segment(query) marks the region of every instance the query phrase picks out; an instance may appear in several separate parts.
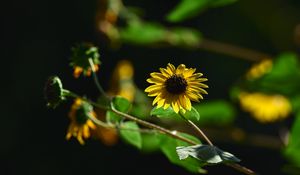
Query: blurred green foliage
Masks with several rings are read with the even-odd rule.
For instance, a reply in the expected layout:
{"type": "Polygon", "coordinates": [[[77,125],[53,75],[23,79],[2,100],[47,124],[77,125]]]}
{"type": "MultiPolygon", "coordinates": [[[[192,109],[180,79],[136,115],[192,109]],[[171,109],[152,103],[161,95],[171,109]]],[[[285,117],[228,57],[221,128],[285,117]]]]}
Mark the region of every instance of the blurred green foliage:
{"type": "Polygon", "coordinates": [[[205,10],[209,8],[211,8],[223,6],[234,2],[238,0],[181,0],[181,1],[166,17],[168,21],[173,22],[180,22],[187,19],[195,16],[199,14],[205,10]]]}
{"type": "Polygon", "coordinates": [[[288,159],[290,159],[296,166],[300,167],[300,114],[298,111],[298,113],[295,120],[291,130],[289,138],[289,142],[287,146],[284,150],[284,152],[288,159]]]}
{"type": "Polygon", "coordinates": [[[120,130],[120,135],[123,140],[128,143],[140,149],[141,149],[142,145],[142,139],[140,129],[136,122],[130,121],[126,121],[128,122],[124,122],[118,127],[122,128],[120,130]]]}

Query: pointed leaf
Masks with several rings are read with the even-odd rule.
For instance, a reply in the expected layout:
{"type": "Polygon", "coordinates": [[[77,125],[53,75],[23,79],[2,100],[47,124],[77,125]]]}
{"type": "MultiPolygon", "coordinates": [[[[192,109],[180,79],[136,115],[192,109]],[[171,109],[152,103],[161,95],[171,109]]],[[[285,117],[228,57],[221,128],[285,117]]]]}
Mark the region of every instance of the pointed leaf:
{"type": "Polygon", "coordinates": [[[171,22],[179,22],[185,20],[185,19],[193,17],[199,14],[205,10],[206,9],[212,7],[217,7],[226,5],[238,1],[236,0],[182,0],[167,16],[167,20],[169,20],[171,22]]]}
{"type": "Polygon", "coordinates": [[[123,140],[124,138],[124,141],[140,149],[142,146],[142,139],[141,135],[139,131],[139,127],[136,123],[132,121],[130,121],[122,123],[120,131],[120,135],[123,140]]]}
{"type": "Polygon", "coordinates": [[[166,117],[169,118],[175,117],[179,117],[179,115],[173,111],[174,110],[170,107],[166,109],[154,107],[151,111],[150,114],[150,115],[154,116],[154,115],[160,118],[166,117]]]}
{"type": "MultiPolygon", "coordinates": [[[[117,110],[121,112],[127,113],[131,107],[131,103],[126,99],[120,96],[117,96],[113,98],[111,102],[111,106],[112,108],[117,110]]],[[[108,122],[115,123],[119,123],[122,119],[123,118],[116,114],[111,111],[107,111],[106,115],[106,119],[108,122]]]]}
{"type": "Polygon", "coordinates": [[[192,108],[190,111],[186,111],[183,115],[186,119],[193,120],[195,119],[198,120],[200,119],[200,115],[197,110],[193,107],[192,108]]]}

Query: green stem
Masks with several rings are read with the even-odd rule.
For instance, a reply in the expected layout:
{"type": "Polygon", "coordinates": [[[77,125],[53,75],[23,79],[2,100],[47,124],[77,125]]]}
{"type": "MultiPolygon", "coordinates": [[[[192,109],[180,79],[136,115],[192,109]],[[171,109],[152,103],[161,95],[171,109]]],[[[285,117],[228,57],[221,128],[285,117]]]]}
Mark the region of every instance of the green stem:
{"type": "Polygon", "coordinates": [[[92,72],[92,76],[95,84],[100,93],[101,94],[105,97],[109,98],[108,97],[104,90],[100,84],[98,78],[96,74],[96,69],[93,61],[90,57],[88,60],[91,67],[92,72]]]}
{"type": "Polygon", "coordinates": [[[200,135],[201,136],[202,136],[209,145],[213,146],[213,144],[209,139],[199,127],[194,123],[190,120],[188,119],[180,112],[181,113],[179,113],[182,118],[187,122],[189,123],[187,124],[190,124],[200,135]]]}

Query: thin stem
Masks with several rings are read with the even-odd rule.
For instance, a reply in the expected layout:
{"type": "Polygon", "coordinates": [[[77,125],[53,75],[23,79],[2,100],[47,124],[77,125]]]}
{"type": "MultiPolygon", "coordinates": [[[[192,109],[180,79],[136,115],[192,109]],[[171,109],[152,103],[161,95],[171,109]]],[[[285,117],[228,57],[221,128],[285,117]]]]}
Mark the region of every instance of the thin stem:
{"type": "Polygon", "coordinates": [[[106,97],[107,97],[107,96],[104,90],[100,84],[98,78],[96,74],[96,69],[93,61],[90,57],[88,60],[91,67],[92,72],[92,76],[95,84],[100,93],[101,94],[106,97]]]}
{"type": "Polygon", "coordinates": [[[197,143],[191,140],[186,138],[179,135],[177,135],[177,131],[171,131],[159,126],[143,120],[137,118],[127,114],[119,111],[115,109],[111,109],[111,111],[129,120],[130,120],[134,121],[143,126],[153,129],[155,129],[161,132],[162,133],[166,134],[177,139],[184,141],[193,145],[197,144],[197,143]]]}
{"type": "Polygon", "coordinates": [[[203,137],[209,145],[213,146],[213,144],[209,139],[199,127],[194,123],[190,120],[185,117],[180,113],[179,113],[182,118],[187,122],[189,123],[187,124],[189,124],[203,137]]]}
{"type": "Polygon", "coordinates": [[[142,133],[154,133],[155,131],[156,130],[144,129],[137,129],[125,128],[121,126],[118,126],[113,124],[109,124],[102,121],[92,116],[93,115],[88,115],[88,118],[93,121],[96,125],[107,128],[111,128],[123,130],[132,131],[136,131],[142,133]]]}
{"type": "Polygon", "coordinates": [[[198,45],[198,48],[206,50],[231,56],[238,58],[241,58],[247,60],[254,61],[258,61],[267,58],[271,58],[271,56],[267,54],[249,49],[248,48],[244,48],[226,43],[224,43],[217,41],[212,40],[203,38],[205,39],[202,39],[200,45],[198,45]]]}
{"type": "Polygon", "coordinates": [[[86,98],[78,95],[68,90],[64,89],[63,90],[64,95],[75,98],[78,98],[91,104],[94,106],[95,106],[102,109],[109,110],[110,108],[106,106],[104,106],[94,102],[93,101],[86,98]]]}

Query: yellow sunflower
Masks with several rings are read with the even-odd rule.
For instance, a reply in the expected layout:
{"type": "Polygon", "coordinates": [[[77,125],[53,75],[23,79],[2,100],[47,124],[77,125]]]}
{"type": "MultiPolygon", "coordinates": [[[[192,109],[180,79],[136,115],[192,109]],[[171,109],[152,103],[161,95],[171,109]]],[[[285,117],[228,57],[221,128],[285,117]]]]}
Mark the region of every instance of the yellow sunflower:
{"type": "Polygon", "coordinates": [[[185,114],[186,110],[190,111],[192,106],[191,101],[199,102],[199,99],[203,99],[202,94],[207,94],[207,91],[202,88],[207,88],[209,87],[201,82],[207,81],[207,78],[200,78],[204,74],[200,73],[195,73],[196,69],[194,68],[186,68],[185,64],[180,64],[176,69],[174,65],[169,63],[166,68],[160,68],[160,72],[155,72],[150,74],[152,78],[148,78],[147,82],[154,84],[145,89],[149,96],[156,96],[153,102],[154,106],[157,102],[157,108],[163,107],[165,110],[171,106],[177,114],[180,110],[185,114]]]}
{"type": "Polygon", "coordinates": [[[240,103],[243,109],[251,113],[255,119],[262,123],[272,122],[275,121],[286,118],[290,113],[292,109],[291,105],[288,99],[285,97],[281,95],[277,94],[270,95],[257,92],[254,93],[242,92],[239,96],[240,103]]]}
{"type": "Polygon", "coordinates": [[[74,103],[73,104],[69,113],[69,117],[71,121],[68,130],[66,137],[68,141],[72,136],[76,138],[79,142],[79,143],[83,145],[85,143],[84,140],[85,139],[89,138],[91,135],[90,130],[95,130],[96,126],[90,119],[89,120],[87,115],[92,115],[90,116],[96,117],[96,115],[91,105],[79,99],[75,99],[74,103]]]}

